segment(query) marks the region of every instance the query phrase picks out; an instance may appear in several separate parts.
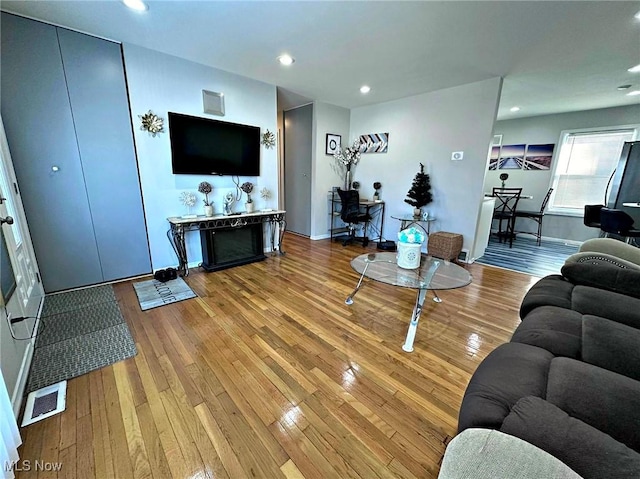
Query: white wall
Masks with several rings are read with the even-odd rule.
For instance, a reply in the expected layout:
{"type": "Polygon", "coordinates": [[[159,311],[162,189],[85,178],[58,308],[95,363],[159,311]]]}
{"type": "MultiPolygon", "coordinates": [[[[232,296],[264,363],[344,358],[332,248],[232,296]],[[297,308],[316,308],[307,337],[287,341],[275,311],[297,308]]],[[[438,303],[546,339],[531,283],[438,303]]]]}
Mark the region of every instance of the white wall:
{"type": "MultiPolygon", "coordinates": [[[[188,210],[178,201],[181,191],[194,191],[199,199],[193,213],[203,214],[202,194],[197,193],[198,183],[206,180],[213,185],[214,209],[216,213],[222,213],[222,199],[228,191],[236,191],[231,176],[172,175],[171,158],[167,116],[169,111],[239,123],[259,126],[263,134],[266,129],[276,133],[276,87],[268,84],[130,44],[124,44],[124,54],[145,212],[150,245],[153,270],[177,265],[177,259],[166,236],[169,225],[166,218],[186,214],[188,210]],[[226,114],[224,118],[203,114],[202,89],[224,93],[226,114]],[[139,129],[140,121],[139,117],[150,110],[165,119],[165,132],[155,137],[139,129]]],[[[240,182],[251,181],[256,185],[252,196],[258,209],[267,207],[276,208],[278,204],[277,149],[267,149],[263,146],[261,150],[261,177],[240,178],[240,182]],[[264,186],[271,191],[272,196],[266,204],[260,197],[259,192],[264,186]]],[[[195,232],[187,234],[187,249],[190,264],[196,264],[202,261],[199,233],[195,232]]],[[[235,211],[243,211],[246,198],[244,194],[242,200],[236,204],[235,211]]]]}
{"type": "Polygon", "coordinates": [[[350,110],[340,107],[320,102],[314,102],[314,130],[315,146],[312,157],[312,173],[313,177],[312,190],[312,210],[311,239],[318,239],[330,237],[328,229],[330,224],[328,193],[333,186],[341,186],[344,182],[344,178],[340,176],[335,168],[335,159],[330,155],[326,155],[326,133],[341,135],[344,147],[349,139],[350,110]]]}
{"type": "Polygon", "coordinates": [[[412,213],[413,207],[403,202],[422,161],[430,177],[434,201],[424,208],[438,218],[431,230],[461,233],[464,238],[464,248],[471,249],[475,235],[478,214],[483,194],[483,184],[487,158],[487,150],[492,134],[502,83],[500,77],[487,80],[351,110],[351,140],[361,134],[389,132],[389,145],[387,154],[364,154],[355,171],[354,179],[361,182],[361,195],[372,197],[374,181],[382,182],[381,197],[386,203],[383,234],[386,239],[397,240],[399,221],[390,219],[391,215],[412,213]],[[464,160],[451,161],[452,151],[464,151],[464,160]]]}
{"type": "MultiPolygon", "coordinates": [[[[531,117],[511,120],[497,121],[493,133],[503,135],[502,144],[555,144],[558,149],[561,130],[595,128],[640,123],[640,105],[531,117]]],[[[520,201],[517,209],[537,211],[545,194],[550,186],[552,170],[544,171],[504,170],[486,171],[485,191],[490,191],[492,187],[501,185],[498,175],[503,172],[510,174],[505,186],[523,187],[523,194],[533,195],[533,199],[520,201]]],[[[545,215],[543,236],[576,241],[581,241],[598,236],[600,230],[585,227],[581,218],[557,215],[545,215]]],[[[519,219],[515,229],[525,231],[532,231],[536,226],[534,222],[519,219]]]]}

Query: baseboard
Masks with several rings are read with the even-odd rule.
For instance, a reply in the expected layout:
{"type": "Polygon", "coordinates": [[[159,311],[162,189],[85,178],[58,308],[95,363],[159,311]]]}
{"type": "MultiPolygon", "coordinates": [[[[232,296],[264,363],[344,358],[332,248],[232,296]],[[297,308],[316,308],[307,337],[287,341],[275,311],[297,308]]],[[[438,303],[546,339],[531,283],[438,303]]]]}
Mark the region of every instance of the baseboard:
{"type": "Polygon", "coordinates": [[[309,238],[314,241],[319,240],[328,239],[332,236],[328,233],[327,234],[319,235],[314,235],[309,238]]]}

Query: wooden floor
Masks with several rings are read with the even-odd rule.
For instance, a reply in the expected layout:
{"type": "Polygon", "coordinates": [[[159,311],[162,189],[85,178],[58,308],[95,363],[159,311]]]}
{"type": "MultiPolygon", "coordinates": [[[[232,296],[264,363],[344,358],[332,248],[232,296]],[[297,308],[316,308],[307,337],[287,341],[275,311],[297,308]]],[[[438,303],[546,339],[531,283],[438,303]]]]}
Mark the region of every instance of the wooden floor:
{"type": "Polygon", "coordinates": [[[62,463],[60,472],[22,472],[17,477],[138,478],[392,478],[436,478],[447,438],[455,434],[460,401],[471,374],[491,349],[508,340],[517,323],[519,302],[536,277],[481,265],[468,265],[474,281],[465,288],[440,292],[441,304],[426,300],[413,354],[401,350],[415,298],[415,291],[372,282],[365,283],[350,307],[343,302],[358,280],[348,261],[364,248],[286,235],[284,245],[287,255],[270,257],[265,261],[210,274],[193,271],[186,280],[200,297],[141,313],[130,281],[115,285],[117,298],[138,346],[138,356],[69,381],[66,412],[22,429],[21,460],[62,463]]]}

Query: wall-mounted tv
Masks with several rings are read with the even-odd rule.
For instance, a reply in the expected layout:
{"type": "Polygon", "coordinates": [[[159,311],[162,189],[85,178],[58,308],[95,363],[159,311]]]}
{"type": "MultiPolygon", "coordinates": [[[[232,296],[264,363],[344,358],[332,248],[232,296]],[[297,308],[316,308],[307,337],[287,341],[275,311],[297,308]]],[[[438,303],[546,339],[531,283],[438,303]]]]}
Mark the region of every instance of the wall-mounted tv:
{"type": "Polygon", "coordinates": [[[245,125],[169,112],[168,117],[172,159],[172,169],[174,174],[207,174],[249,176],[260,176],[260,127],[245,125]]]}

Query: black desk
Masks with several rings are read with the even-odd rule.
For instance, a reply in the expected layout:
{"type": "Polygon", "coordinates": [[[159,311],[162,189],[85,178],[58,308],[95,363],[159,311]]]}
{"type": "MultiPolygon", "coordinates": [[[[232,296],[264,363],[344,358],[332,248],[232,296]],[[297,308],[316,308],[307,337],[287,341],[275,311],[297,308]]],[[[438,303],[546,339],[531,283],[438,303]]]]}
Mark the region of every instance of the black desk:
{"type": "Polygon", "coordinates": [[[167,231],[167,236],[178,258],[179,264],[178,270],[181,276],[186,276],[189,272],[185,238],[185,232],[235,228],[242,228],[248,225],[261,224],[269,226],[269,242],[273,253],[275,246],[276,229],[279,233],[278,238],[278,253],[283,255],[282,240],[286,229],[285,210],[274,210],[225,216],[220,214],[212,217],[201,216],[194,218],[171,217],[167,218],[171,228],[167,231]]]}

